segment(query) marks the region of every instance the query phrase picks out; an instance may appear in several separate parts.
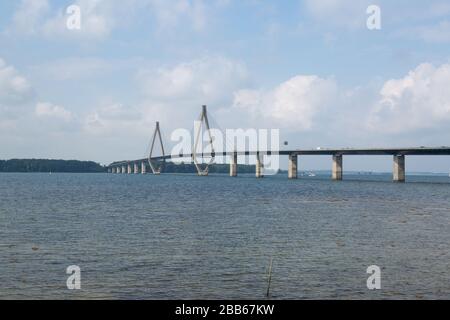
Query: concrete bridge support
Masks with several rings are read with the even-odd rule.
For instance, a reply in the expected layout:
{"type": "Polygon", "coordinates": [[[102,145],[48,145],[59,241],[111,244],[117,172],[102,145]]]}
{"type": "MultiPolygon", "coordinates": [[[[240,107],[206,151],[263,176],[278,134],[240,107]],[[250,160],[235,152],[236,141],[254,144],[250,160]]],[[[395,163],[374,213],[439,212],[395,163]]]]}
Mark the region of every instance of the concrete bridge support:
{"type": "Polygon", "coordinates": [[[141,162],[141,174],[146,174],[146,164],[145,162],[141,162]]]}
{"type": "Polygon", "coordinates": [[[258,152],[256,156],[256,178],[262,178],[264,177],[263,170],[263,155],[258,152]]]}
{"type": "Polygon", "coordinates": [[[394,155],[394,162],[393,177],[393,181],[396,182],[405,182],[405,156],[403,155],[394,155]]]}
{"type": "Polygon", "coordinates": [[[238,155],[237,157],[237,152],[234,152],[231,157],[230,166],[230,177],[236,177],[237,175],[237,161],[238,155]]]}
{"type": "Polygon", "coordinates": [[[298,162],[298,156],[295,154],[289,154],[288,171],[288,178],[291,179],[297,179],[298,177],[298,168],[297,170],[298,162]]]}
{"type": "Polygon", "coordinates": [[[126,174],[127,172],[127,168],[124,164],[124,166],[122,166],[122,174],[126,174]]]}
{"type": "Polygon", "coordinates": [[[139,167],[138,163],[134,163],[134,174],[139,174],[139,167]]]}
{"type": "Polygon", "coordinates": [[[334,155],[333,156],[332,175],[332,179],[336,181],[339,181],[343,179],[343,156],[338,154],[334,155]]]}

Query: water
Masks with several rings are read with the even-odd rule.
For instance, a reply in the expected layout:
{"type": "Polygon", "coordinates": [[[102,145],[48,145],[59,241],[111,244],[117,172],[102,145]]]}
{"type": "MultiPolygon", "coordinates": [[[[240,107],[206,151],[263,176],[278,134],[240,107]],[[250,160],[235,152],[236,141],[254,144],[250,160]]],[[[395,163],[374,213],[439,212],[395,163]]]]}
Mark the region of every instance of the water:
{"type": "Polygon", "coordinates": [[[267,270],[272,256],[274,261],[271,290],[273,299],[450,299],[450,181],[448,177],[411,177],[406,185],[391,183],[389,176],[354,176],[343,182],[332,182],[326,177],[306,178],[290,181],[280,176],[257,180],[250,176],[231,178],[224,176],[199,177],[188,175],[163,175],[159,176],[87,174],[0,174],[0,299],[106,299],[264,299],[267,287],[267,270]],[[66,267],[77,264],[81,269],[81,291],[69,291],[66,286],[66,267]],[[382,290],[371,291],[366,288],[367,267],[374,264],[381,267],[382,290]]]}

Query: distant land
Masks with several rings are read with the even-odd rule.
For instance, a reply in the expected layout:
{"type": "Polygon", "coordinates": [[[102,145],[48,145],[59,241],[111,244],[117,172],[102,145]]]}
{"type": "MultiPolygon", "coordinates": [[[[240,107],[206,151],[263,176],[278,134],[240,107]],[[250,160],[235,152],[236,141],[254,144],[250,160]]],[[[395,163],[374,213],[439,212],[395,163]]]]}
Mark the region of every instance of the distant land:
{"type": "MultiPolygon", "coordinates": [[[[107,167],[93,161],[63,160],[39,159],[12,159],[10,160],[0,160],[0,172],[19,173],[37,173],[41,172],[46,173],[52,172],[53,173],[103,173],[107,172],[107,167]]],[[[186,163],[177,164],[170,162],[166,162],[164,165],[164,173],[197,173],[196,168],[194,164],[186,163]]],[[[229,173],[229,164],[214,164],[209,167],[209,173],[229,173]]],[[[238,165],[238,171],[241,173],[255,173],[255,165],[238,165]]]]}
{"type": "Polygon", "coordinates": [[[9,160],[0,160],[0,172],[16,172],[20,173],[39,172],[79,173],[97,173],[106,172],[107,170],[104,166],[92,161],[64,160],[36,159],[13,159],[9,160]]]}
{"type": "MultiPolygon", "coordinates": [[[[0,160],[0,173],[50,173],[106,173],[109,168],[93,161],[65,160],[39,159],[12,159],[10,160],[0,160]]],[[[190,173],[195,174],[197,171],[195,165],[191,163],[182,163],[178,164],[171,162],[165,162],[163,170],[164,173],[190,173]]],[[[209,173],[229,174],[229,164],[214,164],[209,166],[209,173]]],[[[307,170],[299,171],[299,176],[322,175],[332,175],[330,170],[312,170],[307,170]]],[[[371,175],[390,174],[390,172],[353,171],[352,171],[345,171],[345,175],[371,175]]],[[[241,174],[255,174],[255,165],[243,165],[238,165],[238,172],[241,174]]],[[[448,175],[448,173],[430,172],[408,172],[409,175],[448,175]]],[[[277,174],[287,174],[287,170],[280,169],[277,174]]]]}

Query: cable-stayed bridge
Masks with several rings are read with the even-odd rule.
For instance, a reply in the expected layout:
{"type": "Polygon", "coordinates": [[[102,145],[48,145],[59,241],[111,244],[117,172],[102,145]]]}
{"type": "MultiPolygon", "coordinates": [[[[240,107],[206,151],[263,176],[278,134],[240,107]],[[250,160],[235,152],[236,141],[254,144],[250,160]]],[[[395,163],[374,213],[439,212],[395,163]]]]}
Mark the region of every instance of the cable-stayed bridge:
{"type": "Polygon", "coordinates": [[[214,145],[206,106],[203,106],[200,118],[200,123],[204,123],[209,137],[210,152],[193,152],[198,149],[200,141],[200,130],[195,133],[194,142],[190,153],[172,154],[165,154],[159,123],[157,121],[154,133],[151,140],[151,145],[149,154],[147,158],[132,160],[117,161],[112,163],[108,166],[108,172],[118,174],[144,174],[149,173],[157,175],[161,174],[161,167],[160,163],[169,160],[175,159],[190,158],[196,167],[198,175],[207,176],[209,165],[213,164],[216,157],[229,157],[230,173],[231,178],[238,176],[238,156],[256,156],[256,170],[255,174],[258,179],[264,177],[264,156],[288,156],[288,179],[298,179],[298,157],[309,155],[328,155],[332,157],[332,180],[343,180],[343,156],[360,155],[389,155],[393,157],[393,181],[398,182],[405,182],[405,156],[435,156],[450,155],[450,147],[424,147],[402,148],[369,148],[313,149],[269,150],[236,150],[234,147],[230,149],[235,151],[223,151],[215,152],[214,145]],[[154,156],[153,152],[157,142],[160,144],[162,155],[154,156]],[[209,163],[202,165],[199,159],[210,158],[209,163]]]}

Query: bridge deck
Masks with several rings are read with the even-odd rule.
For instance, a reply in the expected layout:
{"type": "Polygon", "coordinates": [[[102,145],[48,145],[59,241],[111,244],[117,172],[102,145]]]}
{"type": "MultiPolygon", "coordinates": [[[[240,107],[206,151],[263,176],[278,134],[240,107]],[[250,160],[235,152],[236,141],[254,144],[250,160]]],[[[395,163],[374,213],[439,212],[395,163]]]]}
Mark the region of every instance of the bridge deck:
{"type": "MultiPolygon", "coordinates": [[[[278,154],[279,155],[288,155],[292,154],[297,155],[415,155],[419,156],[432,155],[450,155],[450,147],[438,147],[436,148],[424,147],[418,148],[374,148],[358,149],[354,148],[334,149],[307,149],[303,150],[299,149],[293,150],[282,150],[278,152],[261,152],[259,153],[270,155],[278,154]]],[[[179,155],[168,155],[156,157],[153,157],[152,160],[156,161],[185,158],[192,158],[192,154],[181,154],[179,155]]],[[[109,167],[124,165],[131,163],[143,162],[149,160],[146,158],[145,159],[129,160],[119,161],[111,163],[109,167]]],[[[237,155],[256,155],[258,151],[238,151],[237,155]]],[[[230,156],[234,154],[234,152],[217,152],[213,154],[217,157],[220,156],[230,156]]],[[[209,153],[197,153],[196,156],[201,158],[202,156],[209,157],[213,155],[209,153]]]]}

